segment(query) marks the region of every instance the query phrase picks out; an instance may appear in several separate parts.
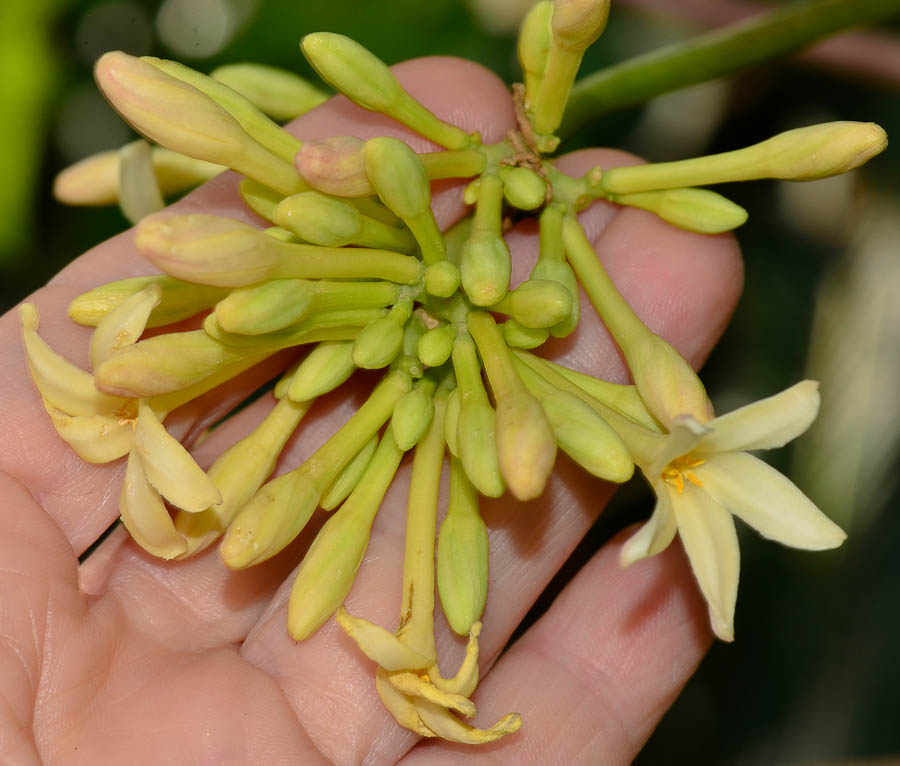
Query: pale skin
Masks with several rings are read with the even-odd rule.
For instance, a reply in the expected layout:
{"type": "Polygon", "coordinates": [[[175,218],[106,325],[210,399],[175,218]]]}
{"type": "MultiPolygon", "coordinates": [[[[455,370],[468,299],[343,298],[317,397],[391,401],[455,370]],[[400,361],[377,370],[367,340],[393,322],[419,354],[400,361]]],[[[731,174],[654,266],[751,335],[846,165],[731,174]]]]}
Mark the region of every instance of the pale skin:
{"type": "MultiPolygon", "coordinates": [[[[169,563],[147,556],[118,528],[80,568],[76,558],[115,520],[124,461],[98,467],[85,464],[57,437],[26,372],[16,311],[0,319],[4,435],[0,442],[0,726],[0,762],[11,764],[268,764],[457,764],[464,749],[468,763],[567,764],[625,764],[630,762],[696,667],[711,640],[705,609],[680,546],[623,570],[618,565],[619,536],[595,555],[539,621],[498,660],[507,638],[600,512],[612,490],[562,458],[543,497],[524,505],[507,497],[481,504],[491,535],[491,581],[481,643],[483,678],[474,699],[480,711],[475,723],[487,726],[512,709],[523,714],[523,729],[499,742],[476,749],[420,739],[397,726],[375,696],[372,665],[331,619],[315,636],[298,645],[286,634],[285,618],[291,575],[309,538],[307,534],[280,556],[250,571],[234,573],[223,567],[214,548],[187,562],[169,563]]],[[[699,366],[718,338],[737,300],[743,278],[738,249],[732,238],[694,235],[669,227],[647,213],[597,203],[581,217],[613,279],[642,319],[699,366]]],[[[438,114],[495,142],[515,123],[505,86],[477,65],[444,58],[408,62],[395,70],[409,90],[438,114]]],[[[134,250],[129,231],[86,253],[31,297],[41,311],[40,332],[57,351],[87,369],[88,332],[64,316],[70,299],[98,283],[154,271],[134,250]]],[[[349,611],[394,629],[398,614],[407,462],[375,522],[369,550],[347,604],[349,611]]],[[[421,152],[433,146],[338,98],[296,122],[291,129],[300,137],[397,135],[421,152]]],[[[586,303],[577,337],[557,344],[552,352],[572,366],[612,380],[625,380],[619,356],[586,303]]],[[[278,470],[293,467],[327,437],[361,400],[343,393],[316,404],[290,444],[278,470]]],[[[260,370],[231,384],[229,393],[185,406],[167,420],[168,429],[188,444],[265,376],[260,370]]],[[[216,179],[175,207],[252,219],[240,206],[234,177],[216,179]]],[[[261,419],[272,400],[262,399],[204,440],[192,450],[203,467],[261,419]]],[[[615,150],[591,150],[563,159],[562,168],[571,174],[638,161],[615,150]]],[[[520,280],[537,252],[535,225],[521,225],[507,234],[520,280]]],[[[441,182],[434,201],[436,216],[445,228],[463,213],[459,183],[441,182]]],[[[437,616],[438,655],[451,673],[464,645],[437,616]]]]}

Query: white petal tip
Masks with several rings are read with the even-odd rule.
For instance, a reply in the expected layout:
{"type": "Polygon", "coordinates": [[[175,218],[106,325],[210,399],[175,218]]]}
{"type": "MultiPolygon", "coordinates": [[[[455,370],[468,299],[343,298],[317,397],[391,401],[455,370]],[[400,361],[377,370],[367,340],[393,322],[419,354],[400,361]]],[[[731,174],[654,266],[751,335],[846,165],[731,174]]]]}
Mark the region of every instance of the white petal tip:
{"type": "Polygon", "coordinates": [[[718,639],[724,642],[734,642],[734,630],[733,621],[725,621],[712,610],[709,611],[712,630],[718,639]]]}

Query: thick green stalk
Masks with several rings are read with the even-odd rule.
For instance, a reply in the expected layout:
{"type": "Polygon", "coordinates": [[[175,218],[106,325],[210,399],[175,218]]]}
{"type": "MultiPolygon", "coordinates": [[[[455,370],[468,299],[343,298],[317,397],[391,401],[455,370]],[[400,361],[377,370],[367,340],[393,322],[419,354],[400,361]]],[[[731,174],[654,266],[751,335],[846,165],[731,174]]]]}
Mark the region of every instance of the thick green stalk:
{"type": "Polygon", "coordinates": [[[590,121],[613,110],[637,104],[667,92],[729,74],[739,69],[789,53],[850,27],[874,23],[900,12],[900,0],[806,0],[775,11],[757,16],[632,59],[585,77],[573,87],[562,124],[556,134],[563,138],[570,137],[590,121]]]}

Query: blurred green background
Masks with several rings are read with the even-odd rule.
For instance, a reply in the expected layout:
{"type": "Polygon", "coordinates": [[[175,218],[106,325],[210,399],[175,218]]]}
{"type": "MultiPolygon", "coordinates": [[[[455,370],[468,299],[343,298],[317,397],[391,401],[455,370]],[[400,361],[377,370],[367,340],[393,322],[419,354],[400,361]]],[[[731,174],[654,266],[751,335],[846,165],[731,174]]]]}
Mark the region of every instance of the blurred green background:
{"type": "MultiPolygon", "coordinates": [[[[790,186],[771,182],[732,185],[725,193],[750,211],[750,221],[738,233],[746,257],[746,291],[733,322],[702,373],[719,412],[768,395],[806,376],[823,380],[824,411],[818,423],[794,448],[770,455],[851,537],[840,550],[817,555],[786,550],[742,528],[742,576],[734,645],[716,645],[637,760],[637,764],[704,763],[734,764],[900,762],[900,660],[900,558],[894,550],[900,535],[897,482],[900,423],[900,212],[896,183],[900,153],[891,147],[862,171],[823,182],[790,186]]],[[[128,225],[118,209],[66,208],[51,199],[52,178],[61,168],[93,152],[118,147],[133,136],[96,92],[90,75],[94,58],[109,49],[177,58],[205,72],[222,63],[252,60],[311,74],[296,45],[304,32],[327,30],[351,35],[390,63],[431,53],[464,56],[485,64],[510,83],[517,78],[513,28],[531,0],[420,0],[299,2],[283,0],[36,0],[0,4],[0,261],[3,310],[15,304],[84,250],[128,225]]],[[[816,56],[774,62],[735,77],[680,91],[644,106],[601,118],[570,145],[613,145],[659,161],[739,147],[791,127],[831,119],[873,120],[900,137],[900,36],[887,27],[875,36],[850,39],[816,56]]],[[[614,5],[608,31],[585,59],[586,72],[692,34],[748,7],[737,1],[622,0],[614,5]]],[[[633,483],[616,498],[529,617],[533,618],[598,546],[625,525],[648,515],[652,500],[643,485],[633,483]]]]}

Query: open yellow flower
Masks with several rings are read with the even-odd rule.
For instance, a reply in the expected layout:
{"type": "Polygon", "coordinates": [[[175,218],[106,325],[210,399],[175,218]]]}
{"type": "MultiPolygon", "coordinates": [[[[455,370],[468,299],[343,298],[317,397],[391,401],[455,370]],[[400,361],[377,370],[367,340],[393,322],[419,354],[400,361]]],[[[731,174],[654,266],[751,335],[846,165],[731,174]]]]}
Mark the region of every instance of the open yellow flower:
{"type": "Polygon", "coordinates": [[[652,437],[648,431],[636,438],[636,429],[624,427],[621,434],[656,493],[657,503],[651,518],[625,544],[620,555],[623,566],[666,549],[678,531],[695,576],[708,605],[713,630],[720,639],[731,642],[734,636],[733,621],[739,574],[739,549],[732,513],[768,538],[798,549],[820,550],[838,547],[847,535],[821,512],[789,479],[746,451],[780,447],[806,431],[817,415],[820,400],[816,381],[803,381],[776,395],[751,404],[703,424],[689,414],[675,418],[668,435],[652,437]]]}

